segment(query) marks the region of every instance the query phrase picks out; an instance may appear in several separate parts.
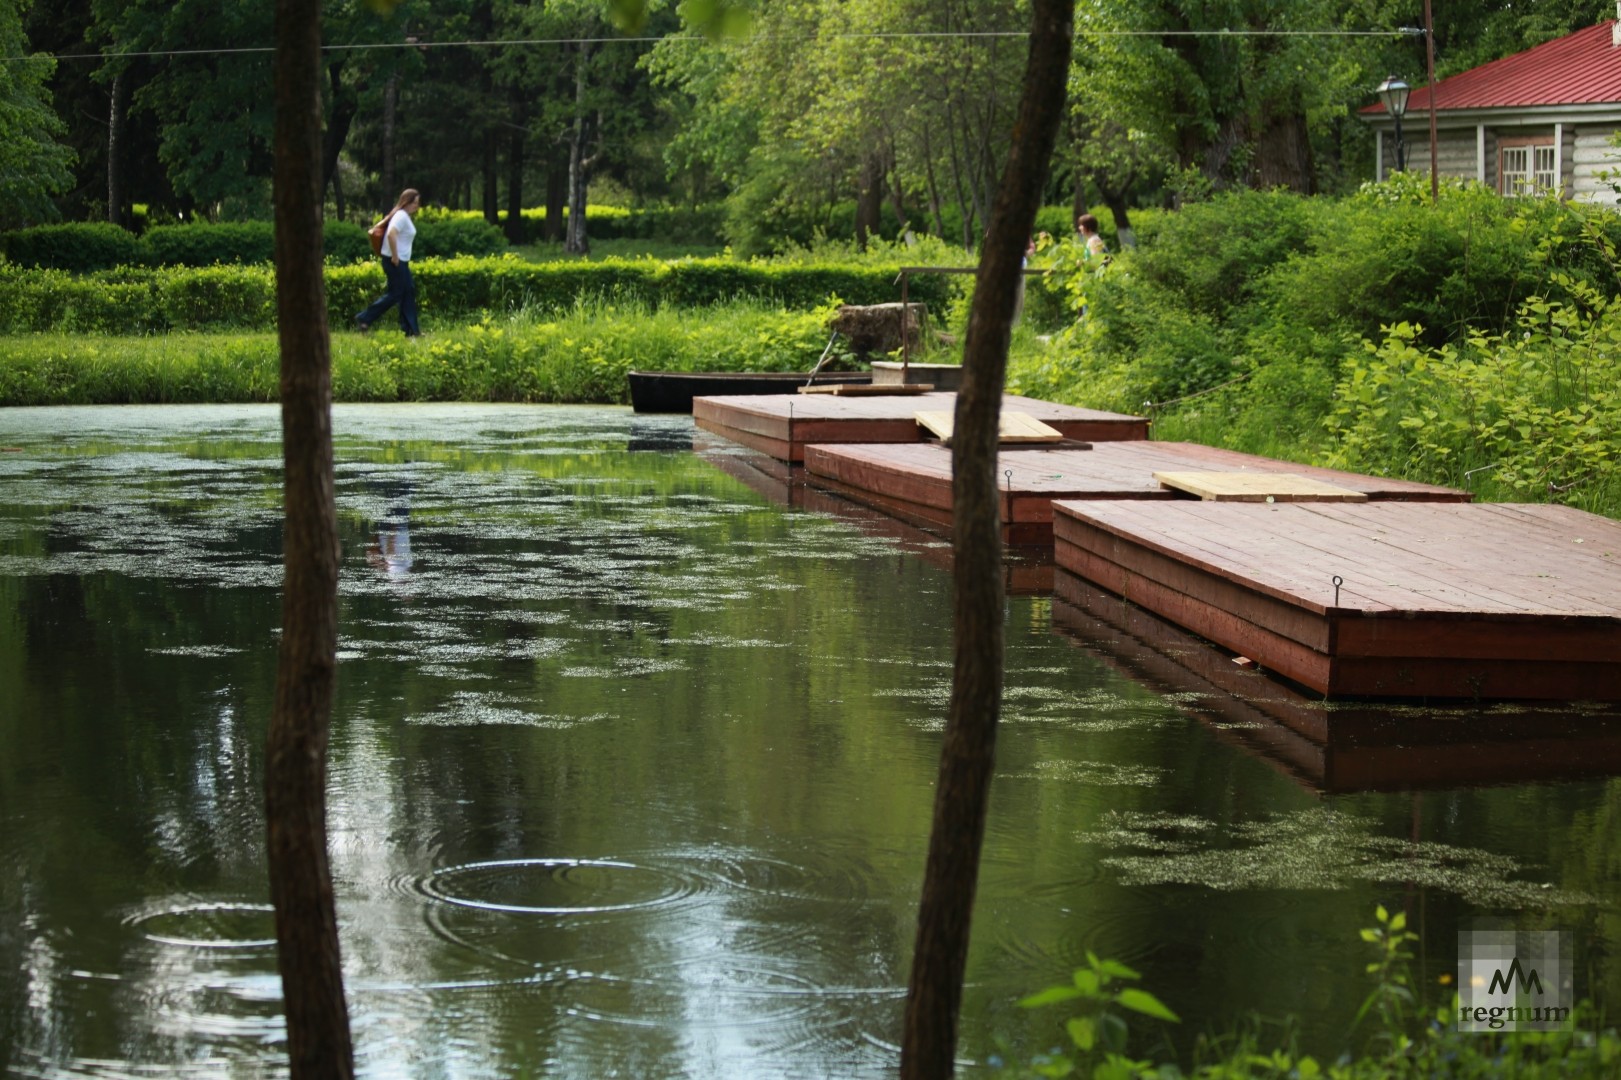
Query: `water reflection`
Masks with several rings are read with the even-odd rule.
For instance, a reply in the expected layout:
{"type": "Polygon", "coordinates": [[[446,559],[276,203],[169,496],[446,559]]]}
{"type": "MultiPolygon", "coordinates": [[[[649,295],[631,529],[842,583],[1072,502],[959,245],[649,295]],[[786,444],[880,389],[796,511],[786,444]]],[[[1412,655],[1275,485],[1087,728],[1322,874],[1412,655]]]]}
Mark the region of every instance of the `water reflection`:
{"type": "MultiPolygon", "coordinates": [[[[339,408],[337,495],[342,543],[340,661],[328,803],[339,912],[361,1069],[367,1075],[888,1075],[892,1072],[950,669],[949,549],[937,538],[789,484],[785,501],[722,461],[639,444],[693,438],[690,418],[634,418],[626,409],[443,406],[339,408]]],[[[260,782],[279,621],[279,425],[273,408],[0,410],[0,515],[0,1074],[43,1075],[276,1075],[282,1050],[274,961],[266,941],[260,782]]],[[[1042,588],[1040,567],[1009,574],[1007,695],[963,1021],[964,1055],[1051,1045],[1062,1032],[1012,1003],[1097,953],[1129,961],[1197,1029],[1246,1009],[1301,1012],[1307,1047],[1330,1054],[1365,992],[1357,930],[1375,902],[1411,905],[1431,963],[1444,970],[1458,919],[1487,908],[1573,928],[1598,992],[1611,988],[1621,789],[1597,780],[1385,794],[1345,782],[1345,744],[1328,744],[1326,782],[1308,785],[1255,752],[1253,736],[1173,686],[1124,669],[1101,625],[1083,649],[1051,629],[1069,616],[1042,588]],[[1333,851],[1332,873],[1296,873],[1313,850],[1333,851]],[[1516,890],[1481,892],[1494,876],[1516,890]]]]}
{"type": "Polygon", "coordinates": [[[1260,672],[1235,665],[1228,653],[1062,569],[1058,570],[1053,626],[1125,673],[1167,697],[1185,702],[1185,708],[1223,740],[1253,753],[1319,793],[1414,790],[1621,775],[1621,712],[1602,706],[1503,703],[1462,706],[1322,701],[1260,672]]]}

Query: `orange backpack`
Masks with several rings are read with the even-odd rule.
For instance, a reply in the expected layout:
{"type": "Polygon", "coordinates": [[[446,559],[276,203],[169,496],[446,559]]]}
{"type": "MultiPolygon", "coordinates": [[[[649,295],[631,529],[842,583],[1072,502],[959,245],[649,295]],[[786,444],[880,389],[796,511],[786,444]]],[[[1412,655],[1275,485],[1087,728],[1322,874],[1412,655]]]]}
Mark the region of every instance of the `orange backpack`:
{"type": "Polygon", "coordinates": [[[395,211],[391,210],[385,217],[368,229],[368,236],[374,256],[381,256],[386,235],[388,224],[395,211]]]}

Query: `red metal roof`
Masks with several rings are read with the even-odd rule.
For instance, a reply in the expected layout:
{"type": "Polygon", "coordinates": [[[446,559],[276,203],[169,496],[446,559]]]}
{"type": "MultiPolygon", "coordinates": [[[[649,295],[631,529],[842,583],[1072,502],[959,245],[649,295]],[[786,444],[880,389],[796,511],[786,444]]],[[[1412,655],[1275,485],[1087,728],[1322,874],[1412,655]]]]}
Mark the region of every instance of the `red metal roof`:
{"type": "MultiPolygon", "coordinates": [[[[1612,44],[1613,19],[1442,80],[1435,86],[1437,111],[1501,107],[1524,107],[1621,103],[1621,48],[1612,44]]],[[[1416,79],[1408,105],[1408,113],[1429,111],[1429,88],[1416,79]]],[[[1360,109],[1365,116],[1385,113],[1382,102],[1360,109]]]]}

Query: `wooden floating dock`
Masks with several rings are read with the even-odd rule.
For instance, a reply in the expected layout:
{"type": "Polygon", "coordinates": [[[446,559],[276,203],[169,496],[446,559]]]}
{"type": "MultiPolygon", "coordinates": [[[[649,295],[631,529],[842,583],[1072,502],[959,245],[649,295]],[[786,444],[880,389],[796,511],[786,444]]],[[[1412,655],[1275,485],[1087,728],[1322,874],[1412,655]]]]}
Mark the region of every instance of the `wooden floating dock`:
{"type": "MultiPolygon", "coordinates": [[[[775,505],[841,518],[864,534],[893,542],[897,551],[918,558],[930,566],[949,573],[952,565],[951,542],[886,513],[844,498],[835,493],[807,484],[801,470],[758,453],[734,446],[700,442],[694,446],[699,457],[775,505]]],[[[1050,550],[1031,550],[1003,560],[1003,587],[1010,596],[1046,596],[1052,593],[1054,568],[1050,550]]]]}
{"type": "MultiPolygon", "coordinates": [[[[1171,500],[1180,494],[1156,477],[1162,475],[1222,477],[1240,498],[1263,497],[1271,490],[1281,499],[1304,498],[1302,486],[1337,499],[1467,502],[1471,494],[1453,489],[1285,463],[1242,453],[1186,443],[1121,441],[1094,443],[1091,449],[1004,449],[999,453],[996,479],[1000,490],[1003,541],[1010,545],[1051,545],[1054,499],[1171,500]],[[1270,478],[1272,485],[1257,487],[1251,478],[1270,478]]],[[[935,443],[886,445],[812,445],[805,450],[805,468],[817,483],[925,526],[949,529],[952,522],[951,451],[935,443]]]]}
{"type": "Polygon", "coordinates": [[[1621,523],[1565,507],[1548,505],[1393,502],[1272,504],[1117,500],[1053,504],[1056,564],[1318,693],[1340,696],[1590,700],[1621,701],[1621,523]]]}
{"type": "MultiPolygon", "coordinates": [[[[954,411],[956,393],[932,392],[920,394],[865,396],[808,395],[716,396],[695,398],[692,408],[696,425],[777,459],[794,463],[803,462],[806,446],[813,444],[862,444],[917,443],[926,437],[915,416],[920,412],[954,411]]],[[[1003,410],[1019,412],[1058,431],[1067,439],[1085,441],[1146,439],[1148,423],[1144,418],[1050,403],[1009,395],[1003,397],[1003,410]]]]}
{"type": "Polygon", "coordinates": [[[1175,695],[1183,710],[1208,727],[1214,737],[1243,750],[1321,795],[1379,790],[1440,789],[1621,774],[1621,711],[1560,705],[1434,708],[1370,702],[1330,702],[1310,698],[1254,669],[1236,666],[1231,654],[1066,571],[1056,571],[1052,614],[1054,630],[1111,668],[1161,694],[1175,695]]]}

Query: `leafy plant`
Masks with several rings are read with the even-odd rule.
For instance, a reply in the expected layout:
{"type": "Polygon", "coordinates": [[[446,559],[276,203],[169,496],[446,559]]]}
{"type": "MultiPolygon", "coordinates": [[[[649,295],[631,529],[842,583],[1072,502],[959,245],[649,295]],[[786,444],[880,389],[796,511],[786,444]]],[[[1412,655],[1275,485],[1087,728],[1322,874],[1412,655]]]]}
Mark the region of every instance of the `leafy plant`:
{"type": "Polygon", "coordinates": [[[1080,1006],[1080,1011],[1064,1023],[1074,1054],[1056,1051],[1038,1058],[1031,1070],[1034,1075],[1045,1077],[1067,1077],[1075,1074],[1087,1061],[1094,1064],[1090,1074],[1095,1080],[1115,1080],[1156,1075],[1149,1062],[1133,1060],[1126,1054],[1129,1029],[1124,1013],[1135,1013],[1175,1024],[1180,1018],[1151,993],[1136,986],[1118,985],[1139,980],[1141,976],[1126,965],[1110,960],[1101,960],[1088,950],[1088,966],[1075,970],[1070,983],[1049,987],[1019,1001],[1022,1008],[1037,1008],[1068,1003],[1080,1006]]]}

